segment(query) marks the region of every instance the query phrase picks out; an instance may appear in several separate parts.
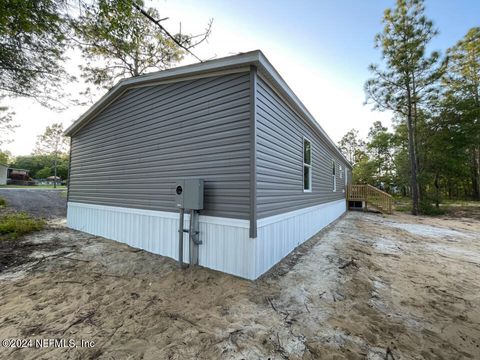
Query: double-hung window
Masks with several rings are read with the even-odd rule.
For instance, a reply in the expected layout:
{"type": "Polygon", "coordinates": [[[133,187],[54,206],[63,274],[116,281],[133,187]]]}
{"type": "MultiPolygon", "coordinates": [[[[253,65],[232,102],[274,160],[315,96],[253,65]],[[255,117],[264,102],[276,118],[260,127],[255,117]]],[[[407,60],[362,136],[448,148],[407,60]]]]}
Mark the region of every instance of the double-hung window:
{"type": "Polygon", "coordinates": [[[312,145],[310,141],[304,138],[303,141],[303,188],[304,192],[312,192],[312,145]]]}
{"type": "Polygon", "coordinates": [[[334,160],[332,160],[332,176],[333,190],[335,193],[336,189],[336,165],[334,160]]]}
{"type": "MultiPolygon", "coordinates": [[[[344,172],[342,166],[342,165],[340,165],[338,166],[339,172],[339,177],[342,181],[344,172]]],[[[342,192],[345,192],[345,188],[344,189],[343,187],[342,192]]],[[[342,186],[341,181],[340,182],[340,186],[342,186]]]]}

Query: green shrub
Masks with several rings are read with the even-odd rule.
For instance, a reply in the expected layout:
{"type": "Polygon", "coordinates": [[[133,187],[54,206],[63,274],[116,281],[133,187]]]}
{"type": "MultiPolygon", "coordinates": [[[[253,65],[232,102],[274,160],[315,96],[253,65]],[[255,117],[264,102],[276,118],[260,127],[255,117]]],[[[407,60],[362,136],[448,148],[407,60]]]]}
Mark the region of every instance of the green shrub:
{"type": "Polygon", "coordinates": [[[421,214],[433,216],[443,215],[445,214],[445,210],[441,208],[437,208],[436,206],[432,204],[431,200],[425,199],[420,204],[420,210],[421,214]]]}
{"type": "Polygon", "coordinates": [[[5,199],[1,198],[0,199],[0,208],[5,207],[6,207],[7,203],[5,199]]]}
{"type": "Polygon", "coordinates": [[[19,236],[35,231],[42,230],[45,225],[44,221],[40,219],[36,219],[32,217],[25,213],[10,213],[8,214],[0,215],[0,235],[7,235],[7,238],[11,238],[15,239],[19,236]]]}

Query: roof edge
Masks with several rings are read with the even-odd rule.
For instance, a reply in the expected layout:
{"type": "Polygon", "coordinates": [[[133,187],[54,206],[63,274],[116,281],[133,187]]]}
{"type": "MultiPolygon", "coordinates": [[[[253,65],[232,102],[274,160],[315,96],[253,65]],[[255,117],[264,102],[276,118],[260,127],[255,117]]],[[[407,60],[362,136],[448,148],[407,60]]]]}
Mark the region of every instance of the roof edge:
{"type": "Polygon", "coordinates": [[[151,82],[153,83],[164,80],[176,79],[180,80],[184,77],[203,74],[215,71],[233,69],[239,67],[252,65],[256,66],[272,80],[277,89],[284,93],[289,100],[295,105],[300,112],[325,139],[332,149],[345,161],[346,165],[352,168],[352,166],[325,131],[308,110],[265,56],[260,50],[252,51],[218,59],[210,60],[205,62],[182,66],[126,79],[121,80],[115,85],[91,107],[70,126],[63,132],[67,136],[72,136],[84,126],[98,113],[108,104],[130,87],[138,85],[147,85],[151,82]]]}
{"type": "Polygon", "coordinates": [[[129,78],[123,79],[118,82],[71,125],[64,131],[64,135],[68,136],[72,136],[86,124],[90,118],[102,110],[104,105],[111,102],[120,92],[132,86],[148,84],[150,82],[157,82],[162,80],[179,79],[183,77],[201,74],[221,70],[239,67],[258,63],[259,59],[260,50],[257,50],[249,52],[204,62],[187,65],[129,78]]]}
{"type": "Polygon", "coordinates": [[[263,69],[274,83],[276,87],[284,92],[287,98],[291,99],[298,109],[320,133],[324,137],[326,141],[337,154],[345,161],[346,165],[352,169],[353,167],[330,137],[301,101],[278,72],[268,60],[261,51],[259,54],[259,62],[263,69]]]}

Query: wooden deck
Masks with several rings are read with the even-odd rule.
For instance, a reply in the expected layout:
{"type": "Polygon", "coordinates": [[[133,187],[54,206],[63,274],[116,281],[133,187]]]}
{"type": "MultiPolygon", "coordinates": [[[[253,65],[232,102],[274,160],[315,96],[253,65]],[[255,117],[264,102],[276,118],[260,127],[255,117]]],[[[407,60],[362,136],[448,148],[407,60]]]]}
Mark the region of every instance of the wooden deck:
{"type": "Polygon", "coordinates": [[[347,194],[346,198],[347,202],[350,201],[356,201],[365,203],[363,209],[366,210],[370,208],[377,210],[383,213],[391,214],[393,210],[393,205],[394,201],[391,195],[371,185],[349,185],[347,188],[347,194]]]}

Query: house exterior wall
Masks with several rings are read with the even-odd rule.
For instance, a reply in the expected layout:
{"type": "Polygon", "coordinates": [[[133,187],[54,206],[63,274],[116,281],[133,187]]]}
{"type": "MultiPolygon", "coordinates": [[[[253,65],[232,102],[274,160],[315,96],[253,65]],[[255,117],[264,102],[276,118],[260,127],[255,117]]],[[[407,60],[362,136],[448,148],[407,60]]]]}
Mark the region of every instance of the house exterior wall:
{"type": "Polygon", "coordinates": [[[6,185],[7,183],[7,173],[8,167],[0,164],[0,185],[6,185]]]}
{"type": "Polygon", "coordinates": [[[300,209],[344,199],[345,182],[344,177],[340,178],[339,164],[345,173],[347,166],[333,150],[327,145],[327,141],[289,106],[260,75],[257,79],[256,117],[257,131],[257,190],[257,213],[258,219],[264,218],[300,209]],[[312,144],[312,192],[303,192],[303,141],[306,137],[312,144]],[[332,166],[332,159],[336,164],[336,191],[333,191],[332,166]]]}
{"type": "Polygon", "coordinates": [[[250,144],[249,73],[246,72],[130,89],[117,99],[72,137],[69,194],[68,201],[73,202],[161,211],[177,212],[174,202],[174,184],[176,179],[186,177],[197,177],[205,180],[205,210],[202,215],[248,219],[250,206],[249,189],[250,165],[250,144]]]}
{"type": "MultiPolygon", "coordinates": [[[[351,181],[351,172],[321,134],[295,111],[288,104],[252,66],[251,71],[134,88],[125,92],[72,136],[67,222],[69,227],[122,242],[155,253],[177,259],[179,218],[174,201],[174,186],[176,178],[197,177],[205,180],[205,209],[199,219],[200,228],[199,265],[253,280],[259,277],[294,249],[343,214],[346,210],[344,177],[340,178],[339,165],[348,173],[347,181],[351,181]],[[312,193],[303,192],[303,137],[311,141],[313,162],[312,193]],[[336,192],[333,191],[331,159],[336,161],[336,192]]],[[[188,260],[188,235],[184,234],[184,260],[188,260]]],[[[187,214],[183,228],[189,227],[187,214]]]]}

